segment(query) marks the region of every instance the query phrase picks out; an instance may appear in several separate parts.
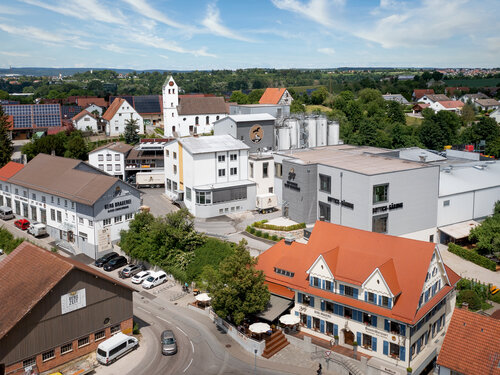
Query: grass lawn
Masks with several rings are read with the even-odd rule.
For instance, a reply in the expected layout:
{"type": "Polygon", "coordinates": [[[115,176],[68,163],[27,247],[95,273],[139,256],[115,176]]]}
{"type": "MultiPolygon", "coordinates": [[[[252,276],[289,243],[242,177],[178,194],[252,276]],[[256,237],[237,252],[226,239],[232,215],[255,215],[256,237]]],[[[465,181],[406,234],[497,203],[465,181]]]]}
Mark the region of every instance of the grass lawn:
{"type": "Polygon", "coordinates": [[[328,107],[321,105],[307,105],[306,108],[306,112],[309,113],[313,112],[314,111],[320,110],[322,112],[326,112],[324,113],[331,112],[332,110],[332,109],[328,107]]]}
{"type": "Polygon", "coordinates": [[[302,86],[290,87],[290,89],[293,89],[296,93],[300,93],[304,92],[308,89],[317,89],[321,87],[327,87],[323,85],[312,85],[310,86],[302,86]]]}
{"type": "Polygon", "coordinates": [[[412,117],[410,116],[406,116],[406,124],[410,126],[420,126],[422,123],[423,119],[419,118],[412,117]]]}

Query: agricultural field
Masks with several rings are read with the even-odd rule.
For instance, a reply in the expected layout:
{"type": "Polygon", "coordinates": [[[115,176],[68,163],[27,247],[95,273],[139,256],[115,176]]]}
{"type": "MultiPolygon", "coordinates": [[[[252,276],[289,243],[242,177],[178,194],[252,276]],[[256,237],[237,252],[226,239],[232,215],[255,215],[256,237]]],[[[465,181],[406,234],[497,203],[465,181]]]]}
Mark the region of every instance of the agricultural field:
{"type": "Polygon", "coordinates": [[[423,118],[418,118],[411,116],[406,116],[406,124],[409,126],[419,126],[422,124],[423,118]]]}
{"type": "Polygon", "coordinates": [[[473,87],[490,87],[497,86],[500,82],[500,78],[478,78],[474,79],[459,79],[445,80],[446,87],[458,87],[462,86],[473,87]]]}
{"type": "Polygon", "coordinates": [[[306,107],[306,111],[307,113],[311,113],[318,110],[322,112],[327,113],[332,111],[332,109],[326,106],[320,105],[307,105],[306,107]]]}

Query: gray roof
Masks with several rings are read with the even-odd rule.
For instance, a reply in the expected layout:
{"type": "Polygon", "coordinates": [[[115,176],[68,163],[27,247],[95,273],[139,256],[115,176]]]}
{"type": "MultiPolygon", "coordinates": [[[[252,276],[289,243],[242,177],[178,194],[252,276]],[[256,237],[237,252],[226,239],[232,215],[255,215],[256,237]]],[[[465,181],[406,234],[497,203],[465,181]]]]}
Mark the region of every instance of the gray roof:
{"type": "Polygon", "coordinates": [[[212,136],[190,137],[182,138],[178,140],[186,150],[192,154],[210,153],[215,152],[238,150],[246,150],[251,148],[243,142],[236,139],[229,135],[216,135],[212,136]]]}
{"type": "Polygon", "coordinates": [[[437,154],[421,148],[417,147],[413,147],[409,148],[399,149],[399,158],[406,160],[420,162],[426,162],[445,161],[446,157],[441,156],[437,154]]]}
{"type": "Polygon", "coordinates": [[[440,197],[445,196],[473,191],[481,189],[496,187],[500,186],[500,163],[496,162],[489,164],[478,161],[472,165],[462,166],[454,165],[448,173],[443,168],[440,173],[439,194],[440,197]],[[485,168],[481,169],[477,168],[477,166],[482,166],[485,168]]]}
{"type": "Polygon", "coordinates": [[[269,120],[273,121],[277,118],[267,113],[257,113],[255,114],[247,114],[231,115],[227,116],[233,120],[233,121],[238,122],[244,122],[261,121],[265,121],[269,120]]]}
{"type": "Polygon", "coordinates": [[[223,97],[196,97],[182,96],[179,101],[179,105],[177,108],[179,116],[188,115],[195,115],[218,114],[224,114],[229,113],[229,106],[227,106],[223,97]]]}

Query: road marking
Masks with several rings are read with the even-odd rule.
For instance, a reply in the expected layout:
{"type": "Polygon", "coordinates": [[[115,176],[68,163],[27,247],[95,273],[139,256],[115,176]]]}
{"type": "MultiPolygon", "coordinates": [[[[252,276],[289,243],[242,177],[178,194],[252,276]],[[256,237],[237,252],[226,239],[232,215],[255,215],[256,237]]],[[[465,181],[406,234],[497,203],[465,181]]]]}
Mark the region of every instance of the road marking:
{"type": "Polygon", "coordinates": [[[182,332],[187,338],[188,336],[181,328],[177,327],[176,328],[182,332]]]}
{"type": "Polygon", "coordinates": [[[194,348],[193,342],[190,340],[191,345],[193,353],[193,355],[195,351],[194,348]]]}
{"type": "Polygon", "coordinates": [[[155,317],[163,321],[164,321],[169,324],[171,324],[171,322],[159,316],[157,316],[155,317]]]}
{"type": "Polygon", "coordinates": [[[137,307],[137,308],[145,312],[148,312],[149,314],[149,311],[145,309],[138,306],[137,307]]]}
{"type": "Polygon", "coordinates": [[[186,372],[188,368],[189,368],[192,363],[193,359],[191,358],[189,363],[187,367],[182,371],[185,372],[186,372]]]}

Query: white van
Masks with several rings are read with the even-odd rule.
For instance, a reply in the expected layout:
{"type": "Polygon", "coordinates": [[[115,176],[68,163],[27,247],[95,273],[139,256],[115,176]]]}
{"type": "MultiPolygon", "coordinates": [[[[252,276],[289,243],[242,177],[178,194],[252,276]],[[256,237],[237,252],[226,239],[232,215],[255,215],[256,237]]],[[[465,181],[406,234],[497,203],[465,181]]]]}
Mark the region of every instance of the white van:
{"type": "Polygon", "coordinates": [[[5,220],[16,218],[11,208],[7,206],[1,206],[0,209],[0,219],[5,220]]]}
{"type": "Polygon", "coordinates": [[[159,271],[154,273],[150,276],[142,283],[142,287],[148,289],[152,288],[166,282],[167,280],[167,276],[165,272],[163,271],[159,271]]]}
{"type": "Polygon", "coordinates": [[[121,332],[119,332],[107,340],[99,344],[97,350],[96,357],[99,362],[106,365],[110,364],[115,361],[122,356],[126,354],[130,351],[138,347],[138,340],[134,337],[126,335],[121,332]]]}
{"type": "Polygon", "coordinates": [[[33,221],[27,231],[29,233],[35,237],[38,237],[43,236],[47,234],[46,225],[42,223],[34,222],[33,221]]]}

